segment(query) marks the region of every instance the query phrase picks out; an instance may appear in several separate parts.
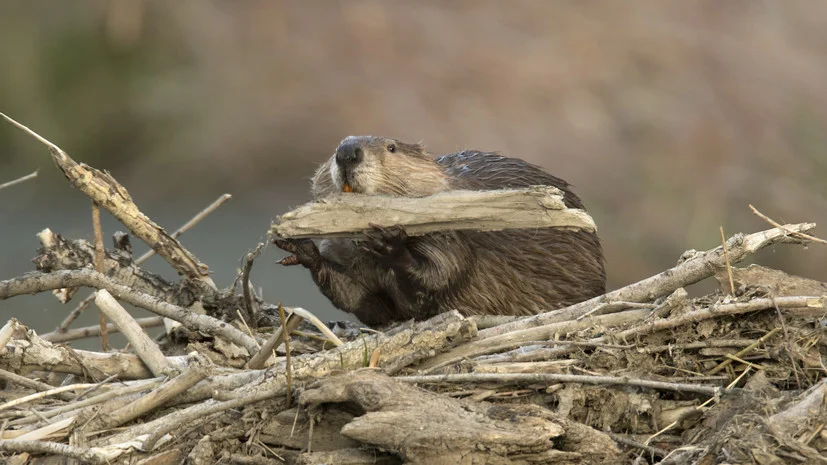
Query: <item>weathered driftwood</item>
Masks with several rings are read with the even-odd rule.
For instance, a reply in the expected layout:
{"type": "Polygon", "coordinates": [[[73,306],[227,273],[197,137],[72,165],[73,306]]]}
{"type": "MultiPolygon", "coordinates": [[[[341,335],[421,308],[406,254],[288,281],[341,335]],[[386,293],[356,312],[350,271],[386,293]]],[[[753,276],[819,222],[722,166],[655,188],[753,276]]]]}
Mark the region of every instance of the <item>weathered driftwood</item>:
{"type": "Polygon", "coordinates": [[[495,405],[448,398],[410,386],[370,370],[362,370],[328,378],[301,394],[300,403],[307,407],[325,403],[356,403],[367,413],[346,424],[341,431],[344,436],[397,453],[409,464],[433,465],[494,464],[531,463],[592,464],[615,463],[619,458],[619,451],[609,437],[591,428],[583,428],[549,411],[535,405],[495,405]]]}
{"type": "Polygon", "coordinates": [[[401,225],[408,235],[420,235],[435,231],[459,230],[499,231],[505,229],[526,229],[556,227],[582,229],[595,232],[596,227],[592,218],[583,210],[566,208],[561,190],[548,186],[535,186],[530,188],[487,191],[448,191],[421,198],[344,194],[325,198],[302,206],[281,216],[271,229],[275,235],[286,238],[306,238],[351,237],[370,229],[370,224],[388,226],[401,225]]]}

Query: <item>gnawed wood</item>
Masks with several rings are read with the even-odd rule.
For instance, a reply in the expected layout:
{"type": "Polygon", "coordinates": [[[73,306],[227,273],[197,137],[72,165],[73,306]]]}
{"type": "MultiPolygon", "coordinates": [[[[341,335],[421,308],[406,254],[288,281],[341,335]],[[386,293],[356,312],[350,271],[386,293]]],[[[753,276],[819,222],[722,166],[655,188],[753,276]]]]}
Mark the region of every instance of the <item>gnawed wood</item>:
{"type": "Polygon", "coordinates": [[[404,227],[407,234],[414,236],[438,231],[457,230],[497,231],[506,229],[559,228],[571,228],[596,231],[595,223],[589,214],[583,210],[566,208],[561,190],[548,186],[535,186],[525,189],[511,189],[487,191],[448,191],[421,198],[415,198],[351,194],[341,194],[303,205],[281,216],[272,227],[273,234],[285,238],[309,238],[350,237],[370,229],[369,223],[385,226],[399,225],[404,227]]]}

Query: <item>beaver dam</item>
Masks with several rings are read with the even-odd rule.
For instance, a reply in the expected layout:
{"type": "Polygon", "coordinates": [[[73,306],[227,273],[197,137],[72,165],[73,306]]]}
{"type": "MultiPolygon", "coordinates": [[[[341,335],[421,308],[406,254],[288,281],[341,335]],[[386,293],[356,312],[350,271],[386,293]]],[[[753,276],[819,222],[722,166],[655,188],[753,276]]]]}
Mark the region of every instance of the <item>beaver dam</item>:
{"type": "MultiPolygon", "coordinates": [[[[245,265],[232,289],[218,289],[209,276],[208,267],[138,209],[124,188],[108,174],[74,161],[58,147],[31,133],[48,146],[54,162],[76,188],[121,221],[131,234],[116,233],[113,248],[106,248],[98,225],[94,243],[63,237],[47,228],[41,231],[34,272],[0,282],[0,299],[47,291],[74,309],[56,332],[40,335],[27,328],[24,314],[0,328],[0,439],[0,457],[7,463],[124,463],[134,464],[221,463],[258,464],[604,464],[827,463],[827,413],[825,403],[827,284],[755,265],[744,268],[735,266],[763,247],[823,242],[811,235],[815,224],[771,224],[767,231],[733,235],[713,250],[684,252],[674,268],[582,303],[528,317],[491,316],[465,317],[453,310],[424,321],[409,321],[377,330],[327,325],[302,308],[286,308],[259,299],[249,282],[249,273],[265,244],[246,255],[245,265]],[[144,257],[132,259],[130,239],[144,240],[182,276],[173,284],[141,268],[144,257]],[[109,332],[122,332],[129,341],[128,349],[96,352],[72,349],[72,340],[99,336],[105,348],[109,332]],[[103,315],[100,327],[70,328],[73,318],[92,301],[103,315]],[[718,291],[692,299],[683,288],[703,280],[717,280],[718,291]],[[154,312],[158,317],[135,320],[120,306],[123,302],[154,312]],[[143,328],[164,325],[166,332],[154,340],[143,328]]],[[[494,230],[511,227],[595,228],[589,215],[556,204],[553,188],[487,192],[484,197],[453,191],[437,200],[457,205],[429,210],[430,198],[364,205],[358,194],[309,205],[283,216],[270,233],[284,237],[338,237],[362,230],[367,208],[375,224],[405,224],[411,234],[446,229],[494,230]],[[499,201],[515,215],[504,219],[499,201]]]]}

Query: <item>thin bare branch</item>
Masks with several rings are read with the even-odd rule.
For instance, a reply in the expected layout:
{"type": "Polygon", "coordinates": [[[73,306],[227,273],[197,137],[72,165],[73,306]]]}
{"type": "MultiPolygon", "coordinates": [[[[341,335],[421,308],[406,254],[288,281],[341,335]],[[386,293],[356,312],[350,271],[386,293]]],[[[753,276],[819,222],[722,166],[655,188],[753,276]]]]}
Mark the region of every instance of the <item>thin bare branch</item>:
{"type": "Polygon", "coordinates": [[[725,391],[719,387],[685,383],[673,383],[633,378],[628,377],[577,375],[546,373],[468,373],[464,374],[429,375],[421,376],[406,376],[396,377],[397,380],[409,383],[425,384],[452,383],[501,383],[518,384],[537,383],[553,383],[562,382],[601,385],[622,385],[635,386],[661,390],[666,390],[697,393],[711,396],[720,394],[725,391]]]}
{"type": "Polygon", "coordinates": [[[14,180],[0,184],[0,190],[28,181],[28,180],[36,178],[38,175],[39,170],[34,171],[34,172],[14,180]]]}
{"type": "Polygon", "coordinates": [[[98,289],[106,289],[114,296],[126,302],[181,323],[189,329],[198,330],[224,338],[247,349],[249,353],[254,353],[257,349],[256,341],[243,332],[230,325],[207,315],[193,313],[183,308],[160,300],[149,295],[138,293],[102,274],[90,269],[64,270],[49,273],[32,273],[0,282],[0,301],[16,295],[31,294],[56,289],[86,286],[98,289]]]}
{"type": "Polygon", "coordinates": [[[28,128],[4,114],[0,113],[7,121],[30,135],[48,147],[54,162],[72,184],[76,188],[103,207],[126,226],[135,235],[155,250],[172,266],[181,274],[190,278],[202,281],[212,288],[216,287],[209,275],[208,267],[200,261],[162,228],[153,222],[137,208],[126,189],[111,176],[85,164],[79,164],[60,148],[28,128]]]}

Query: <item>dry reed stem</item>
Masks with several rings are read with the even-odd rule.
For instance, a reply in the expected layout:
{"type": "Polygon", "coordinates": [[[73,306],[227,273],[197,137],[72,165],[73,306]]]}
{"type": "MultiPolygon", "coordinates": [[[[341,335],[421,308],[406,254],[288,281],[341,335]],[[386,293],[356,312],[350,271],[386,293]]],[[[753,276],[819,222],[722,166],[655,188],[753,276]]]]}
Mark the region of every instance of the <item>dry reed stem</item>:
{"type": "Polygon", "coordinates": [[[811,241],[823,244],[827,244],[827,241],[812,235],[806,234],[802,232],[793,230],[789,228],[789,225],[783,225],[775,221],[757,210],[754,206],[750,204],[749,206],[753,213],[764,220],[771,225],[775,227],[783,229],[788,232],[792,235],[811,241]]]}
{"type": "Polygon", "coordinates": [[[734,298],[735,295],[735,288],[734,283],[731,266],[729,258],[729,254],[724,233],[722,225],[720,228],[720,232],[723,250],[724,252],[726,268],[729,279],[731,294],[734,298]]]}

